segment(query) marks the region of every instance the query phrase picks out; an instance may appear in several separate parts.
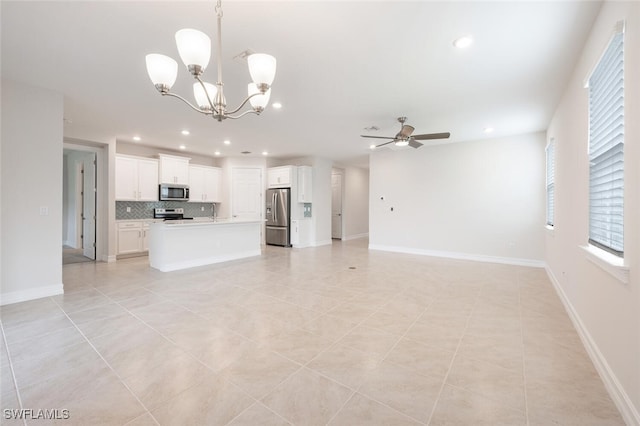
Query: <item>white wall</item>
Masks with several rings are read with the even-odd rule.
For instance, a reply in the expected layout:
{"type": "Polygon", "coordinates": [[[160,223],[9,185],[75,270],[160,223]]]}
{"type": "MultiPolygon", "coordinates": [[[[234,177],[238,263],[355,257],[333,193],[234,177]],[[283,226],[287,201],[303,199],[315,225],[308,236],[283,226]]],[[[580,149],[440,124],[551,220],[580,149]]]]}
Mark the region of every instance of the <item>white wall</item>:
{"type": "Polygon", "coordinates": [[[343,206],[344,234],[343,239],[348,240],[367,236],[369,232],[369,170],[355,167],[346,167],[343,174],[344,178],[344,182],[343,189],[344,193],[343,206]]]}
{"type": "Polygon", "coordinates": [[[541,227],[544,223],[545,158],[544,154],[545,138],[543,132],[497,139],[439,145],[403,150],[381,150],[371,154],[370,165],[370,248],[378,249],[523,264],[542,265],[544,242],[541,227]]]}
{"type": "Polygon", "coordinates": [[[549,273],[556,285],[599,371],[628,424],[640,425],[640,217],[640,92],[640,4],[636,2],[605,2],[548,129],[548,138],[554,138],[556,143],[556,213],[554,230],[546,233],[546,259],[549,273]],[[625,206],[624,215],[625,261],[629,269],[629,283],[623,283],[586,258],[586,253],[579,247],[587,244],[588,234],[588,93],[583,84],[612,36],[615,22],[626,19],[625,49],[625,206]]]}
{"type": "Polygon", "coordinates": [[[13,82],[2,80],[1,176],[2,226],[2,264],[0,290],[1,304],[5,304],[62,293],[62,225],[63,97],[58,93],[13,82]],[[41,214],[42,207],[48,208],[48,214],[41,214]]]}
{"type": "Polygon", "coordinates": [[[331,183],[332,161],[327,159],[317,157],[313,157],[313,189],[312,218],[313,226],[311,244],[318,246],[331,244],[331,183]]]}

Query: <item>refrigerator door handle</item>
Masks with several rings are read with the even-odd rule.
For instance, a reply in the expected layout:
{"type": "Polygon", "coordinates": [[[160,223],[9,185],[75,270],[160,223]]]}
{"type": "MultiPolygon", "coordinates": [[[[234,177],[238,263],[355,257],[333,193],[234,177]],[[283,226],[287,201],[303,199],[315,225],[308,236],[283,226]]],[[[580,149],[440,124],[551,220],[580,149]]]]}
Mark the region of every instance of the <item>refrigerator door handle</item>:
{"type": "Polygon", "coordinates": [[[272,195],[273,201],[272,199],[273,213],[273,220],[276,224],[278,223],[277,212],[277,192],[274,192],[272,195]]]}

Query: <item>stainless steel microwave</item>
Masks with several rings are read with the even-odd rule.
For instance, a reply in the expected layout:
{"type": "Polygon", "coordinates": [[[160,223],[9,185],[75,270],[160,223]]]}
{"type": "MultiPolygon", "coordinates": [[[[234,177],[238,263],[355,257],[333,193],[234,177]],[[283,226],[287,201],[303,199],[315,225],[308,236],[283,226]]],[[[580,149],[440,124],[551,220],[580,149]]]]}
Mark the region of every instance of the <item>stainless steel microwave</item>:
{"type": "Polygon", "coordinates": [[[159,184],[159,201],[189,201],[189,188],[187,185],[167,184],[159,184]]]}

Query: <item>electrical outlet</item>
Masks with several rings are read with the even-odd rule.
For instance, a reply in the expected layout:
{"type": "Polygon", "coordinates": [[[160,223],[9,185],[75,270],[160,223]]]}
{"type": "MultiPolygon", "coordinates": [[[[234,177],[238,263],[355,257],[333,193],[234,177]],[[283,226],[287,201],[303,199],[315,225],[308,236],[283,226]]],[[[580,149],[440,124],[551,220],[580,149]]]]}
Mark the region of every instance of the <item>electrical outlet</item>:
{"type": "Polygon", "coordinates": [[[126,212],[129,213],[131,212],[131,207],[126,207],[126,212]]]}
{"type": "Polygon", "coordinates": [[[40,215],[43,216],[47,216],[49,214],[48,207],[46,206],[41,206],[39,210],[40,215]]]}
{"type": "Polygon", "coordinates": [[[203,205],[201,208],[202,213],[203,212],[205,211],[205,207],[203,205]]]}

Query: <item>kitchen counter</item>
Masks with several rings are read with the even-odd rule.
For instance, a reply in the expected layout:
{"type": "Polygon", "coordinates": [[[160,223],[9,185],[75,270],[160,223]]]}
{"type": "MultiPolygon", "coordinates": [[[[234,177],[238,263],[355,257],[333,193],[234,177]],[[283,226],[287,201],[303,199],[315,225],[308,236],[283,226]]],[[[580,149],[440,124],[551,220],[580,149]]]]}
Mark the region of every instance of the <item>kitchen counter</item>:
{"type": "Polygon", "coordinates": [[[261,232],[264,221],[254,220],[250,221],[223,219],[212,219],[204,220],[200,217],[199,220],[176,220],[150,224],[149,245],[149,259],[151,267],[165,272],[223,262],[248,257],[261,255],[261,232]]]}

